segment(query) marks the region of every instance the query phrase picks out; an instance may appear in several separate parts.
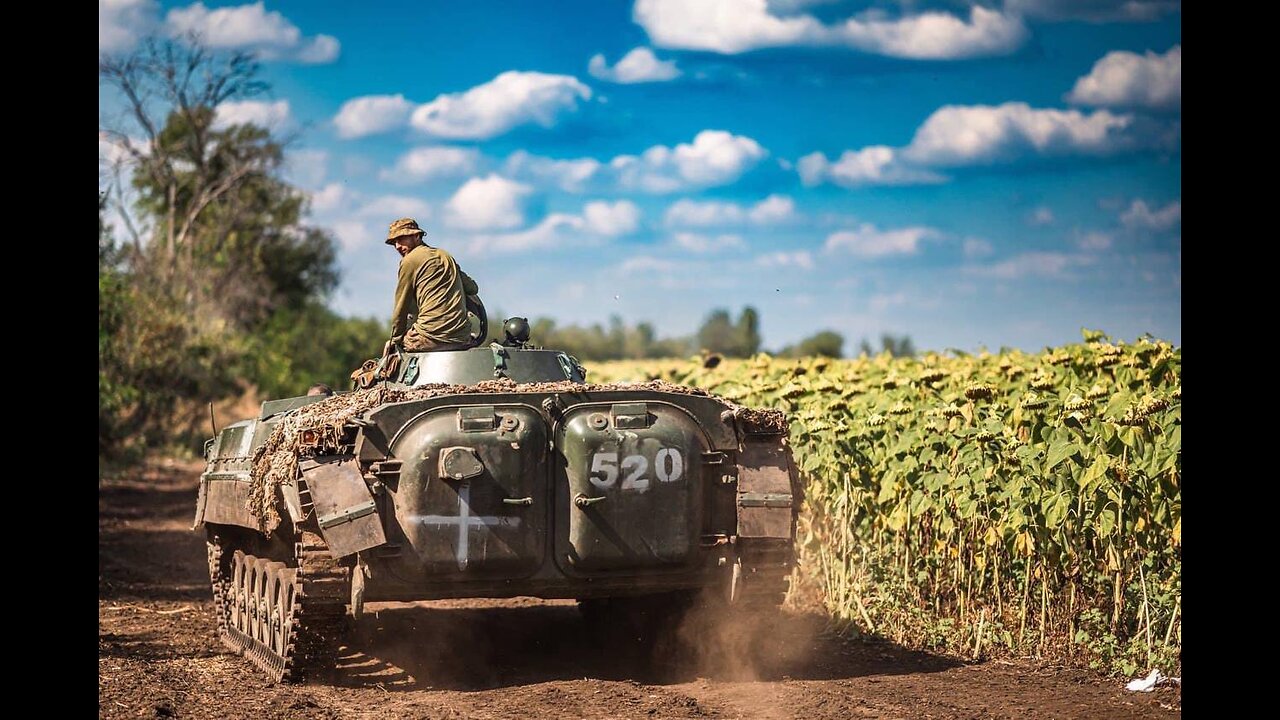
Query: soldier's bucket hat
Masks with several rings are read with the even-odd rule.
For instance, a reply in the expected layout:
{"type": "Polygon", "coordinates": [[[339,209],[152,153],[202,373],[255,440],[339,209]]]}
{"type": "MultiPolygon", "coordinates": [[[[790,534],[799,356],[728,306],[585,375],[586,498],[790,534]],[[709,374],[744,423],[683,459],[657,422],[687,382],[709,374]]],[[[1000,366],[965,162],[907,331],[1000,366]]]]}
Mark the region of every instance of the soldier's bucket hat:
{"type": "Polygon", "coordinates": [[[396,238],[401,237],[415,235],[426,235],[426,231],[421,229],[414,218],[402,218],[394,221],[390,224],[388,237],[385,241],[386,244],[392,244],[396,238]]]}

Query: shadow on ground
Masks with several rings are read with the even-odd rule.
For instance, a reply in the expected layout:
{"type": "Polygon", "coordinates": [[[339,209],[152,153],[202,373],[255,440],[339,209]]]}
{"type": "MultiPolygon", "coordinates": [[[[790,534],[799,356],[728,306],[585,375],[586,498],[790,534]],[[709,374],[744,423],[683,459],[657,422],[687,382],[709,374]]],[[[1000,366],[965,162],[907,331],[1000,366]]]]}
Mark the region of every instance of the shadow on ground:
{"type": "Polygon", "coordinates": [[[472,691],[573,679],[632,680],[648,684],[679,684],[699,678],[728,681],[829,680],[875,675],[941,672],[961,664],[953,659],[908,650],[888,642],[855,642],[826,632],[824,617],[784,612],[768,617],[731,618],[725,623],[691,623],[679,629],[679,640],[655,647],[608,643],[590,630],[572,602],[519,599],[511,601],[472,601],[481,607],[461,607],[459,602],[371,605],[372,612],[356,623],[337,671],[327,681],[346,686],[407,690],[433,688],[472,691]]]}

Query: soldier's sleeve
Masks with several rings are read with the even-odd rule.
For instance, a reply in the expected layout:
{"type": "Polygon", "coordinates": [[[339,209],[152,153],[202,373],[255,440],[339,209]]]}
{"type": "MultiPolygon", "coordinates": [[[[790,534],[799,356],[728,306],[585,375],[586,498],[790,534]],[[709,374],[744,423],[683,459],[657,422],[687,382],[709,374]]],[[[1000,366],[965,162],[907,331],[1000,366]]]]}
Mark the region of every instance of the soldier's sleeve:
{"type": "Polygon", "coordinates": [[[408,329],[408,315],[415,299],[414,274],[414,264],[402,260],[399,267],[397,286],[395,292],[391,331],[391,339],[398,344],[402,343],[404,336],[408,329]]]}
{"type": "Polygon", "coordinates": [[[478,286],[476,282],[459,267],[458,271],[461,278],[465,296],[466,295],[474,295],[478,294],[478,286]]]}

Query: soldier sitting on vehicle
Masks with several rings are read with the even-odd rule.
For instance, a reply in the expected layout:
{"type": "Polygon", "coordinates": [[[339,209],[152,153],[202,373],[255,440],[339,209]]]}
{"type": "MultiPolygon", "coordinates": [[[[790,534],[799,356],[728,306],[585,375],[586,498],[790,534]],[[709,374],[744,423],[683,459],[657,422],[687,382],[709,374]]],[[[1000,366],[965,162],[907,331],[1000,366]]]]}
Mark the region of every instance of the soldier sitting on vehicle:
{"type": "Polygon", "coordinates": [[[468,318],[467,297],[477,295],[479,286],[466,274],[447,251],[424,244],[422,239],[425,234],[413,218],[402,218],[391,223],[386,243],[393,246],[401,256],[393,310],[391,342],[409,352],[465,349],[471,345],[471,326],[468,318]]]}

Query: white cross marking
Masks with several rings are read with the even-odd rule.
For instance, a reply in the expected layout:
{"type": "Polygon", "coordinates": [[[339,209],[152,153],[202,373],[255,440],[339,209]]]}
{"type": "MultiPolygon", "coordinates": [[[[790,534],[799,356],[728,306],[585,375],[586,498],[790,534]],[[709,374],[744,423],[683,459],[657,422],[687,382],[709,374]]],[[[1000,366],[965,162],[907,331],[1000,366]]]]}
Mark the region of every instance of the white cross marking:
{"type": "Polygon", "coordinates": [[[501,516],[474,516],[470,514],[470,481],[464,481],[458,486],[459,506],[459,516],[421,515],[410,516],[413,521],[442,530],[454,525],[458,526],[458,538],[456,548],[458,569],[465,571],[469,562],[469,536],[471,528],[476,527],[486,528],[492,526],[519,527],[521,518],[501,516]]]}

